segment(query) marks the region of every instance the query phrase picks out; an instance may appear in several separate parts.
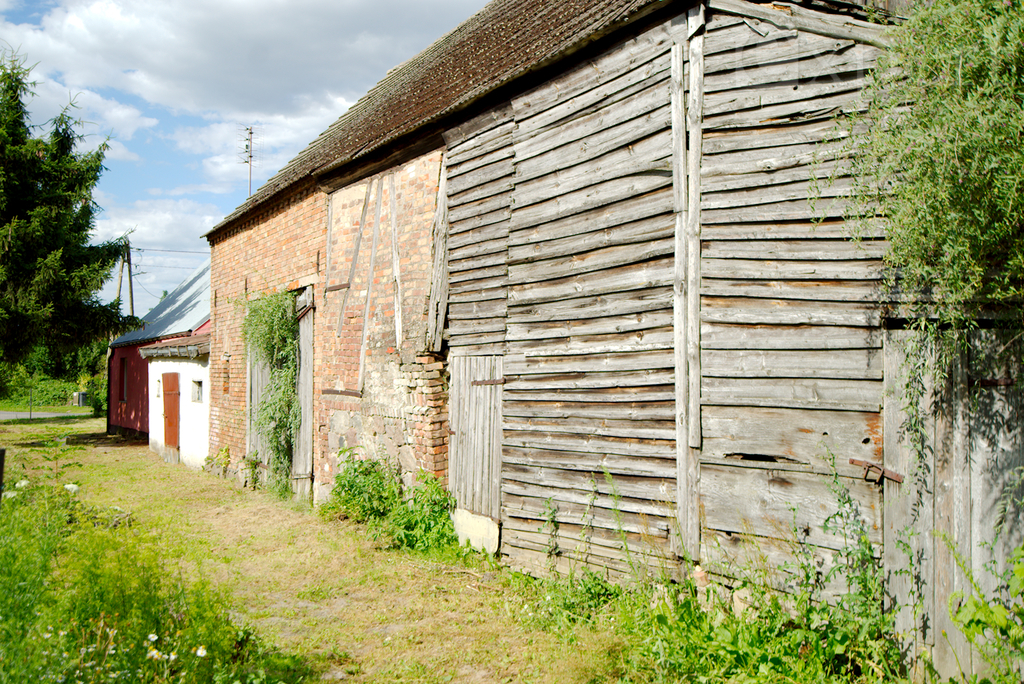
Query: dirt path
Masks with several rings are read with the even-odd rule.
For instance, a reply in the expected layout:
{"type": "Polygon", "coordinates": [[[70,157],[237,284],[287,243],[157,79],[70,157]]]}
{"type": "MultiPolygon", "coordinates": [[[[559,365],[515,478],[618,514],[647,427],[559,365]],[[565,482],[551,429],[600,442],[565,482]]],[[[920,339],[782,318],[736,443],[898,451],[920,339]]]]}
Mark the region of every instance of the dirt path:
{"type": "MultiPolygon", "coordinates": [[[[106,436],[102,420],[65,419],[48,424],[64,432],[77,432],[68,441],[86,447],[68,456],[80,465],[64,471],[63,479],[82,483],[86,500],[127,510],[158,535],[172,557],[180,558],[183,571],[224,587],[234,596],[240,622],[247,622],[282,650],[304,655],[323,672],[323,679],[364,682],[587,682],[600,672],[609,641],[599,635],[571,647],[553,635],[527,628],[515,618],[526,605],[521,581],[499,568],[450,567],[379,549],[358,529],[346,523],[323,523],[308,511],[260,493],[240,490],[232,483],[181,466],[164,464],[145,444],[106,436]]],[[[0,424],[0,445],[8,447],[7,481],[41,476],[42,457],[30,449],[46,428],[36,423],[29,425],[0,424]]]]}

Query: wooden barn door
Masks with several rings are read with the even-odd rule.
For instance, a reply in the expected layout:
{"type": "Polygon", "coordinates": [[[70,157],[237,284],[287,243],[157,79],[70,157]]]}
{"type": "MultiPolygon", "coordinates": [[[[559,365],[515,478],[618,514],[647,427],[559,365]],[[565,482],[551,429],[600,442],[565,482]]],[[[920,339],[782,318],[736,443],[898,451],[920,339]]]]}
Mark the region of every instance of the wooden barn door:
{"type": "Polygon", "coordinates": [[[265,439],[259,429],[256,418],[259,403],[269,382],[270,376],[270,368],[268,364],[257,361],[251,352],[248,356],[247,381],[247,403],[246,458],[257,458],[262,465],[265,474],[271,455],[265,439]]]}
{"type": "Polygon", "coordinates": [[[179,373],[162,373],[163,399],[164,429],[164,444],[169,449],[179,449],[180,445],[179,435],[180,431],[180,398],[179,373]]]}
{"type": "Polygon", "coordinates": [[[950,618],[950,601],[970,594],[974,585],[991,597],[1001,584],[991,570],[1002,573],[1014,548],[1024,540],[1024,513],[1018,501],[1021,469],[1024,465],[1024,405],[1018,380],[994,353],[1005,344],[984,330],[975,334],[965,357],[949,373],[948,381],[937,386],[927,377],[923,401],[925,456],[921,461],[904,437],[909,423],[903,408],[906,351],[915,333],[896,329],[886,333],[885,467],[904,478],[902,483],[886,479],[884,564],[890,593],[898,607],[896,629],[915,653],[926,647],[931,649],[934,666],[942,677],[985,672],[985,664],[950,618]]]}
{"type": "Polygon", "coordinates": [[[449,485],[459,508],[498,520],[500,513],[501,448],[502,428],[501,417],[503,370],[503,358],[499,356],[455,356],[450,361],[450,414],[451,434],[449,458],[449,485]]]}
{"type": "Polygon", "coordinates": [[[299,320],[299,358],[296,390],[301,412],[301,421],[294,445],[292,468],[292,490],[298,499],[309,499],[312,493],[313,463],[313,328],[314,322],[312,288],[306,288],[295,301],[299,320]]]}

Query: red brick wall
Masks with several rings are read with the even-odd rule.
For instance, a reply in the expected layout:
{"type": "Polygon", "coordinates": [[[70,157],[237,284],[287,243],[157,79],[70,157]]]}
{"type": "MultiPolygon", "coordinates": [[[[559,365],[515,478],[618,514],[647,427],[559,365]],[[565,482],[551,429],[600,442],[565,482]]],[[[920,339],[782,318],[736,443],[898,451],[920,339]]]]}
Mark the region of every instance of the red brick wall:
{"type": "Polygon", "coordinates": [[[360,455],[378,457],[399,464],[404,472],[426,471],[444,477],[447,469],[447,399],[444,366],[440,359],[425,353],[426,317],[432,265],[432,234],[441,158],[440,150],[373,177],[364,224],[360,223],[367,194],[367,180],[357,183],[332,194],[331,256],[328,277],[331,286],[346,285],[352,275],[351,287],[328,292],[318,311],[330,321],[316,329],[317,356],[315,373],[323,390],[344,394],[323,394],[319,407],[317,438],[322,459],[316,462],[317,482],[330,483],[335,473],[339,448],[358,447],[360,455]],[[402,337],[397,338],[394,245],[398,246],[398,271],[401,287],[402,337]],[[366,351],[362,388],[359,384],[360,350],[366,310],[366,351]],[[369,276],[375,224],[378,232],[372,282],[369,276]],[[391,174],[394,180],[395,227],[392,226],[391,174]],[[378,190],[382,191],[380,218],[376,216],[378,190]]]}
{"type": "Polygon", "coordinates": [[[299,186],[268,210],[219,232],[211,238],[211,302],[210,407],[210,452],[215,453],[227,446],[234,464],[245,456],[246,363],[241,328],[244,312],[243,301],[263,293],[284,289],[293,289],[318,282],[322,275],[325,249],[327,196],[311,182],[299,186]]]}
{"type": "Polygon", "coordinates": [[[445,369],[440,359],[423,353],[432,259],[432,233],[441,157],[439,150],[371,178],[373,188],[364,224],[360,224],[368,182],[364,180],[327,196],[311,184],[298,188],[267,212],[218,233],[211,241],[211,305],[212,309],[210,453],[227,446],[235,463],[245,454],[246,367],[241,336],[242,310],[235,303],[263,292],[314,285],[314,469],[317,497],[323,497],[333,483],[340,448],[355,447],[363,455],[387,459],[409,473],[422,469],[444,477],[447,466],[447,403],[445,369]],[[397,245],[401,292],[402,338],[395,336],[396,291],[393,246],[397,245]],[[359,387],[360,350],[367,302],[364,385],[359,387]],[[392,240],[390,174],[394,174],[396,241],[392,240]],[[378,228],[376,257],[369,277],[375,222],[378,228]],[[380,219],[375,221],[377,187],[382,190],[380,219]],[[351,288],[326,288],[347,283],[352,272],[351,288]],[[354,245],[361,234],[358,259],[354,245]]]}

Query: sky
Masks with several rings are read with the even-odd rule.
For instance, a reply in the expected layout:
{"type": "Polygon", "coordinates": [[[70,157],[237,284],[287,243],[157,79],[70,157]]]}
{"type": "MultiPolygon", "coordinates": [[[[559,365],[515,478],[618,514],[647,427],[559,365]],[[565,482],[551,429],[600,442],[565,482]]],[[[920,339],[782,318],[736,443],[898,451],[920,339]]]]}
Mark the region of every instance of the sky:
{"type": "MultiPolygon", "coordinates": [[[[253,192],[395,66],[418,53],[484,6],[487,0],[0,0],[0,49],[18,54],[32,70],[35,96],[27,103],[37,134],[45,134],[47,122],[71,103],[85,138],[81,149],[93,149],[106,141],[105,170],[93,196],[102,209],[95,223],[94,243],[129,235],[132,251],[135,314],[142,316],[210,255],[204,234],[242,203],[248,195],[250,167],[253,192]],[[243,163],[247,127],[254,129],[253,164],[243,163]]],[[[104,302],[115,299],[117,268],[99,295],[104,302]]],[[[128,312],[127,275],[122,284],[123,311],[128,312]]]]}

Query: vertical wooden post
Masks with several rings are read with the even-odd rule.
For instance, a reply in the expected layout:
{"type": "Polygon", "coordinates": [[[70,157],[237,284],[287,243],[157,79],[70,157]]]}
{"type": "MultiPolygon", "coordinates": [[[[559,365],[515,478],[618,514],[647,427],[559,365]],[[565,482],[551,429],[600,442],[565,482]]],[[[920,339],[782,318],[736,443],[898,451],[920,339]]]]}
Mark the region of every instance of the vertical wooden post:
{"type": "Polygon", "coordinates": [[[701,112],[703,104],[703,7],[699,5],[690,10],[686,18],[685,40],[673,43],[671,55],[671,88],[674,206],[676,215],[673,302],[676,433],[677,508],[676,513],[679,526],[679,540],[675,544],[677,553],[699,561],[700,547],[699,493],[700,418],[699,294],[701,112]]]}
{"type": "Polygon", "coordinates": [[[367,287],[362,324],[357,391],[362,392],[365,374],[365,359],[368,335],[369,317],[373,289],[375,260],[378,245],[382,203],[382,184],[379,180],[375,208],[374,224],[370,258],[367,277],[367,287]]]}
{"type": "MultiPolygon", "coordinates": [[[[362,235],[364,231],[373,182],[373,179],[369,179],[367,185],[360,221],[353,254],[350,265],[348,278],[340,306],[336,336],[340,336],[343,325],[344,315],[351,289],[355,272],[358,262],[362,235]]],[[[378,179],[378,207],[380,202],[379,196],[380,190],[380,182],[378,179]]]]}
{"type": "Polygon", "coordinates": [[[439,352],[442,347],[442,338],[448,299],[448,270],[447,247],[448,230],[446,181],[447,177],[447,153],[443,153],[440,165],[435,213],[433,224],[433,261],[430,285],[430,292],[427,319],[426,343],[425,350],[439,352]]]}
{"type": "Polygon", "coordinates": [[[390,222],[392,230],[391,242],[392,250],[392,267],[395,286],[395,295],[394,310],[396,334],[396,348],[400,350],[403,338],[402,319],[402,295],[400,273],[400,264],[398,246],[397,206],[394,173],[389,173],[389,204],[390,222]]]}
{"type": "Polygon", "coordinates": [[[6,452],[5,448],[0,448],[0,502],[2,502],[2,496],[4,489],[4,481],[5,459],[6,452]]]}

